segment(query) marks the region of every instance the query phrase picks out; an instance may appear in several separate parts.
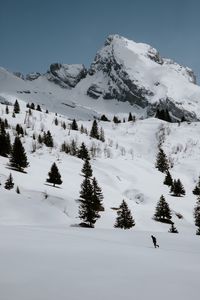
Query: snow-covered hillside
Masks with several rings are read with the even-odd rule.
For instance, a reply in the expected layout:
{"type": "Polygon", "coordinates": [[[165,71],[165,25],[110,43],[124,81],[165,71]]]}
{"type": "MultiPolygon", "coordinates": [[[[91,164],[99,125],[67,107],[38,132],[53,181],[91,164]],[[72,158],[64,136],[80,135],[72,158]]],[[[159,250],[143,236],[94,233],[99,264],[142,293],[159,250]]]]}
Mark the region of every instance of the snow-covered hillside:
{"type": "Polygon", "coordinates": [[[181,66],[169,59],[162,58],[159,54],[157,50],[146,44],[138,43],[127,39],[118,35],[110,35],[106,40],[102,49],[97,52],[94,60],[88,70],[82,65],[71,65],[55,63],[51,64],[49,69],[46,73],[42,75],[38,72],[34,72],[25,76],[19,73],[12,74],[0,67],[0,97],[7,98],[17,97],[27,102],[34,102],[49,108],[49,110],[69,116],[87,120],[106,111],[108,114],[123,113],[127,113],[131,111],[144,117],[149,116],[154,116],[157,109],[168,109],[173,119],[180,119],[183,117],[189,121],[195,121],[200,119],[200,88],[196,83],[196,79],[191,69],[181,66]]]}

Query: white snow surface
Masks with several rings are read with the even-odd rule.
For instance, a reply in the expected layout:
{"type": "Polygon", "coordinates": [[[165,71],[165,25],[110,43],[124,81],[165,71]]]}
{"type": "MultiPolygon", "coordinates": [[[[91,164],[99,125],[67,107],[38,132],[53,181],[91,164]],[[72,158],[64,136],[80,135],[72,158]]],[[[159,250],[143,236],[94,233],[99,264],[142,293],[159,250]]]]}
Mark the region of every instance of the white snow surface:
{"type": "MultiPolygon", "coordinates": [[[[196,299],[199,291],[199,260],[200,252],[199,239],[195,234],[193,211],[196,199],[192,192],[199,175],[200,144],[199,140],[200,123],[191,123],[171,124],[154,118],[123,123],[117,125],[112,122],[101,122],[97,124],[105,130],[105,142],[103,143],[77,131],[69,130],[70,121],[66,116],[58,114],[58,127],[54,122],[56,117],[54,113],[32,111],[32,116],[26,117],[26,103],[18,98],[21,110],[13,119],[12,114],[13,106],[9,105],[9,114],[5,114],[5,105],[0,104],[0,118],[7,119],[13,129],[17,123],[22,125],[28,134],[21,138],[25,148],[30,166],[26,169],[27,173],[21,173],[9,169],[8,158],[0,157],[0,234],[1,238],[0,249],[0,299],[5,300],[54,300],[54,298],[75,300],[84,299],[129,299],[133,297],[140,299],[166,299],[196,299]],[[69,142],[74,138],[79,146],[83,140],[88,147],[96,145],[98,149],[96,157],[91,162],[94,174],[103,190],[105,211],[101,213],[101,218],[97,221],[93,230],[78,228],[78,202],[80,187],[83,178],[81,174],[82,160],[59,151],[63,141],[69,142]],[[180,198],[171,196],[168,187],[163,185],[164,175],[154,168],[159,141],[163,143],[163,148],[173,165],[170,171],[174,179],[180,178],[186,190],[186,196],[180,198]],[[172,218],[180,234],[168,234],[169,225],[156,222],[152,219],[157,202],[162,193],[164,195],[172,211],[172,218]],[[116,217],[116,209],[123,199],[125,199],[133,215],[136,224],[129,232],[112,228],[116,217]],[[51,130],[55,145],[52,149],[36,144],[36,151],[32,152],[34,143],[33,134],[37,137],[41,130],[51,130]],[[46,183],[47,175],[53,162],[56,162],[62,176],[63,184],[55,188],[46,183]],[[4,184],[11,171],[16,186],[10,191],[4,189],[4,184]],[[150,236],[152,232],[158,239],[161,248],[153,249],[150,236]],[[66,131],[60,126],[63,120],[67,125],[66,131]],[[21,195],[15,192],[18,185],[21,195]],[[177,213],[183,215],[182,219],[177,218],[177,213]]],[[[92,121],[78,121],[78,125],[83,124],[90,132],[92,121]]],[[[15,102],[15,97],[4,95],[7,101],[15,102]]],[[[14,132],[10,127],[11,140],[14,141],[14,132]]]]}

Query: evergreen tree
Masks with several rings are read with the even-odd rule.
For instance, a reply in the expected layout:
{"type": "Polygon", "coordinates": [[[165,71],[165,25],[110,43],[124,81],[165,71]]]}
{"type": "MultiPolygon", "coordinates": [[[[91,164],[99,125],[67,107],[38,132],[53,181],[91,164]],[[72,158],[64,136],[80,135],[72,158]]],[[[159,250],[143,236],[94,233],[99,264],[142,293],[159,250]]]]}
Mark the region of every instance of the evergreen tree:
{"type": "Polygon", "coordinates": [[[34,110],[35,110],[35,104],[33,103],[31,103],[30,108],[34,110]]]}
{"type": "Polygon", "coordinates": [[[194,216],[195,224],[197,227],[197,229],[196,234],[199,235],[200,235],[200,196],[198,196],[196,205],[194,209],[194,216]]]}
{"type": "Polygon", "coordinates": [[[161,172],[164,173],[168,171],[169,167],[168,159],[167,159],[166,155],[163,150],[164,149],[160,148],[158,153],[157,155],[155,167],[161,172]]]}
{"type": "Polygon", "coordinates": [[[9,133],[6,133],[5,128],[4,122],[1,122],[0,125],[0,156],[2,156],[7,157],[11,150],[10,136],[9,133]]]}
{"type": "Polygon", "coordinates": [[[94,177],[92,181],[92,187],[93,193],[92,191],[93,199],[96,212],[97,211],[104,211],[104,208],[102,202],[104,198],[103,195],[101,188],[99,186],[97,181],[95,177],[94,177]]]}
{"type": "Polygon", "coordinates": [[[56,183],[58,185],[62,184],[61,176],[58,169],[56,164],[54,163],[53,163],[50,170],[48,174],[49,178],[48,177],[46,181],[49,183],[52,183],[55,188],[56,183]]]}
{"type": "Polygon", "coordinates": [[[81,145],[80,149],[78,151],[78,157],[84,160],[87,159],[89,160],[90,158],[87,147],[85,146],[84,141],[81,145]]]}
{"type": "Polygon", "coordinates": [[[17,185],[16,192],[18,194],[20,194],[20,190],[18,186],[17,185]]]}
{"type": "Polygon", "coordinates": [[[9,109],[7,104],[6,106],[6,111],[5,109],[7,115],[8,113],[9,115],[9,109]]]}
{"type": "Polygon", "coordinates": [[[70,155],[75,156],[77,155],[77,144],[75,140],[73,138],[70,145],[70,155]]]}
{"type": "Polygon", "coordinates": [[[172,184],[170,192],[174,194],[173,195],[177,197],[182,197],[180,196],[185,195],[185,190],[179,178],[178,180],[174,180],[173,182],[173,186],[172,184]]]}
{"type": "Polygon", "coordinates": [[[170,218],[171,220],[171,212],[168,204],[165,199],[163,195],[162,194],[157,204],[154,216],[154,220],[166,223],[171,223],[170,218]]]}
{"type": "Polygon", "coordinates": [[[66,123],[64,122],[62,122],[62,127],[65,131],[66,129],[66,123]]]}
{"type": "Polygon", "coordinates": [[[86,159],[83,166],[81,171],[84,177],[89,178],[91,178],[93,173],[90,163],[88,159],[86,159]]]}
{"type": "Polygon", "coordinates": [[[133,121],[133,117],[130,111],[128,118],[128,122],[133,121]]]}
{"type": "Polygon", "coordinates": [[[5,183],[5,187],[4,185],[5,189],[11,190],[9,189],[13,189],[14,185],[13,180],[11,172],[8,178],[5,183]]]}
{"type": "Polygon", "coordinates": [[[40,105],[37,105],[36,110],[41,112],[42,111],[40,105]]]}
{"type": "Polygon", "coordinates": [[[172,221],[170,228],[168,232],[173,233],[178,233],[178,231],[174,225],[174,224],[172,221]]]}
{"type": "Polygon", "coordinates": [[[14,104],[14,110],[13,110],[15,114],[18,114],[20,111],[20,107],[18,101],[16,100],[14,104]]]}
{"type": "Polygon", "coordinates": [[[85,177],[82,184],[81,183],[81,188],[79,202],[80,202],[79,211],[79,218],[89,227],[94,228],[94,224],[95,224],[98,218],[100,218],[100,216],[98,212],[95,208],[93,193],[93,189],[89,178],[87,177],[85,177]]]}
{"type": "Polygon", "coordinates": [[[74,118],[71,124],[71,130],[78,130],[78,125],[75,119],[74,118]]]}
{"type": "Polygon", "coordinates": [[[107,115],[103,114],[100,119],[101,121],[105,121],[110,122],[110,120],[105,116],[107,115]]]}
{"type": "Polygon", "coordinates": [[[122,122],[117,118],[119,117],[115,116],[113,118],[113,122],[117,124],[122,122]]]}
{"type": "Polygon", "coordinates": [[[44,133],[43,139],[44,143],[47,147],[53,147],[54,145],[52,136],[50,131],[48,129],[47,133],[44,133]]]}
{"type": "Polygon", "coordinates": [[[57,127],[58,124],[58,119],[56,117],[54,122],[57,127]]]}
{"type": "Polygon", "coordinates": [[[198,182],[193,191],[193,194],[198,196],[199,194],[200,196],[200,178],[199,176],[198,182]]]}
{"type": "Polygon", "coordinates": [[[13,110],[12,117],[15,118],[15,112],[13,110]]]}
{"type": "Polygon", "coordinates": [[[81,134],[85,133],[84,132],[84,128],[82,123],[80,129],[81,134]]]}
{"type": "Polygon", "coordinates": [[[37,139],[39,144],[42,144],[43,143],[43,139],[39,133],[38,138],[39,139],[37,139]]]}
{"type": "Polygon", "coordinates": [[[12,167],[19,171],[23,171],[28,165],[27,158],[24,147],[23,146],[19,137],[16,137],[14,141],[14,142],[11,153],[10,162],[11,167],[12,167]]]}
{"type": "Polygon", "coordinates": [[[105,137],[103,128],[101,127],[99,136],[99,140],[103,142],[105,142],[105,137]]]}
{"type": "Polygon", "coordinates": [[[94,120],[92,126],[90,133],[90,137],[97,139],[99,139],[99,132],[98,125],[96,120],[94,120]]]}
{"type": "Polygon", "coordinates": [[[21,125],[17,124],[16,127],[16,131],[18,135],[22,135],[23,136],[24,135],[24,131],[21,125]]]}
{"type": "Polygon", "coordinates": [[[123,200],[117,212],[117,216],[116,221],[114,225],[115,228],[128,229],[133,228],[131,227],[135,226],[135,223],[130,210],[129,209],[127,203],[123,200]]]}
{"type": "Polygon", "coordinates": [[[173,180],[169,171],[168,170],[163,183],[166,185],[171,186],[173,185],[173,180]]]}

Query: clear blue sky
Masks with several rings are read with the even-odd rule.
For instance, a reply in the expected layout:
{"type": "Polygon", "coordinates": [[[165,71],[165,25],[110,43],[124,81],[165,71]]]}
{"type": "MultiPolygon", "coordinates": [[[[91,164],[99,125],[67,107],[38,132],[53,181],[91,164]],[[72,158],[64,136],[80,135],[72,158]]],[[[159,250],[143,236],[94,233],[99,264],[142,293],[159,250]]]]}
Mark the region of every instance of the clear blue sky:
{"type": "Polygon", "coordinates": [[[102,46],[107,35],[111,33],[116,33],[139,42],[145,42],[157,48],[162,56],[169,57],[180,63],[188,66],[194,69],[200,79],[200,0],[106,0],[75,0],[71,1],[65,0],[0,0],[0,65],[12,71],[19,71],[26,73],[33,71],[45,72],[51,63],[55,62],[68,63],[84,63],[87,67],[91,63],[97,50],[102,46]]]}

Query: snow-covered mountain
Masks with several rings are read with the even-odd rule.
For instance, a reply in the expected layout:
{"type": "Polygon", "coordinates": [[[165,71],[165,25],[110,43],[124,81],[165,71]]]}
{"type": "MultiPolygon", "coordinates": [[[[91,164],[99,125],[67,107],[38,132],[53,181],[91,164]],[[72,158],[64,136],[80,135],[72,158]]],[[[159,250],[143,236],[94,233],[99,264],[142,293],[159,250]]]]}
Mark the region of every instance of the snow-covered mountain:
{"type": "Polygon", "coordinates": [[[0,69],[0,96],[4,96],[17,97],[29,102],[33,101],[49,108],[53,111],[65,114],[72,117],[75,116],[81,118],[88,119],[106,112],[109,114],[124,113],[131,111],[144,117],[149,116],[154,116],[157,109],[168,109],[173,120],[179,120],[183,117],[189,121],[194,121],[200,119],[200,88],[196,83],[196,79],[194,74],[191,69],[181,66],[169,59],[162,58],[159,54],[157,50],[146,44],[136,43],[118,35],[110,35],[106,40],[102,49],[97,52],[94,60],[88,70],[82,65],[71,65],[56,63],[52,64],[47,72],[42,75],[37,72],[32,73],[25,76],[19,73],[12,74],[3,69],[0,69]]]}

